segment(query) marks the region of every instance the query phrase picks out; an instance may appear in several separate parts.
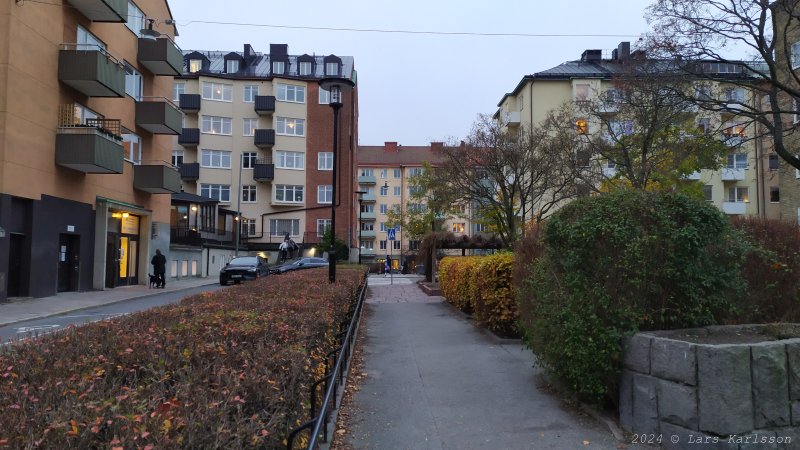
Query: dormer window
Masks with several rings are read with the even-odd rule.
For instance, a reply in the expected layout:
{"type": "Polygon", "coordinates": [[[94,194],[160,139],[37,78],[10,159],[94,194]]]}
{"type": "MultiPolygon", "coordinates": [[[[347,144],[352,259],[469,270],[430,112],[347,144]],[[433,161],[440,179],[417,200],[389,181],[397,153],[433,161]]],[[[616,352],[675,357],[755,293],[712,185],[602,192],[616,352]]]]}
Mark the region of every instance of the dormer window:
{"type": "Polygon", "coordinates": [[[330,62],[325,64],[325,74],[328,76],[338,76],[339,74],[339,64],[334,62],[330,62]]]}
{"type": "Polygon", "coordinates": [[[272,73],[275,74],[283,74],[285,69],[285,65],[284,62],[280,61],[273,61],[272,64],[272,73]]]}
{"type": "Polygon", "coordinates": [[[226,72],[229,73],[235,73],[239,71],[239,61],[234,59],[231,59],[226,61],[226,72]]]}
{"type": "Polygon", "coordinates": [[[307,76],[311,75],[312,71],[312,63],[310,62],[299,62],[299,66],[298,67],[300,76],[307,76]]]}
{"type": "Polygon", "coordinates": [[[202,68],[202,60],[198,59],[193,59],[189,60],[189,70],[187,70],[191,73],[194,73],[199,72],[202,68]]]}

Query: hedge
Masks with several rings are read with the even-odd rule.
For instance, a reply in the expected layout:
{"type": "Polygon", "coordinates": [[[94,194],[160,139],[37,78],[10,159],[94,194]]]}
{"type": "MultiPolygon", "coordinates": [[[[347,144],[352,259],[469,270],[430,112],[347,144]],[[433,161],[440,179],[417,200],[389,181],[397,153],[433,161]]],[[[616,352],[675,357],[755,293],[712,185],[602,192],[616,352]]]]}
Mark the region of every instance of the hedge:
{"type": "Polygon", "coordinates": [[[467,257],[446,257],[441,260],[438,265],[438,275],[440,288],[444,297],[457,308],[465,312],[470,314],[474,311],[477,292],[476,281],[472,274],[476,269],[480,257],[471,256],[467,257]]]}
{"type": "Polygon", "coordinates": [[[310,418],[309,403],[310,384],[324,372],[324,355],[333,348],[335,334],[365,275],[361,270],[341,268],[336,285],[319,282],[325,276],[322,270],[298,271],[184,299],[180,304],[161,307],[110,320],[97,322],[33,340],[14,343],[0,353],[0,447],[23,448],[280,448],[290,430],[310,418]]]}

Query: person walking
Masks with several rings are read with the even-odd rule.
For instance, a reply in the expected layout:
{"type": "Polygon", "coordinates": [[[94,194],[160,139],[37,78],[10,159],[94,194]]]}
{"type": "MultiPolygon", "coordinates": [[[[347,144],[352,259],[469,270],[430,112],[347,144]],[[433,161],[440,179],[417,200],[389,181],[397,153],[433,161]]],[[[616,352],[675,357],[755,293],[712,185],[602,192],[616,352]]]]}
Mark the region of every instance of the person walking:
{"type": "Polygon", "coordinates": [[[156,278],[156,287],[165,288],[165,280],[166,258],[161,252],[160,249],[156,249],[156,253],[151,260],[154,270],[154,274],[156,278]]]}

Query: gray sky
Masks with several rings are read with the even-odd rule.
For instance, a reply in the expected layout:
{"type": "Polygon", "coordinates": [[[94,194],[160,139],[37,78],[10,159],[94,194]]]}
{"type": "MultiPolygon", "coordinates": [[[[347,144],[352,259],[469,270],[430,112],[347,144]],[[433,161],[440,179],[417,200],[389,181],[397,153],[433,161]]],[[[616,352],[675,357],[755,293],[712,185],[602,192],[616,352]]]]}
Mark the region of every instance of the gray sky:
{"type": "Polygon", "coordinates": [[[524,75],[547,69],[565,61],[578,59],[584,49],[612,49],[625,39],[635,44],[636,37],[647,31],[644,9],[655,0],[501,0],[477,2],[473,0],[408,0],[392,2],[377,0],[306,1],[292,4],[270,0],[168,0],[179,31],[178,43],[183,49],[241,51],[245,43],[251,44],[257,52],[268,53],[270,43],[288,43],[290,54],[332,54],[353,56],[358,73],[360,118],[360,145],[379,145],[386,141],[396,141],[403,145],[425,145],[430,142],[465,137],[478,113],[493,113],[503,94],[512,90],[524,75]],[[239,24],[452,32],[596,35],[626,35],[603,37],[521,37],[457,36],[294,29],[260,26],[228,25],[202,22],[223,22],[239,24]]]}

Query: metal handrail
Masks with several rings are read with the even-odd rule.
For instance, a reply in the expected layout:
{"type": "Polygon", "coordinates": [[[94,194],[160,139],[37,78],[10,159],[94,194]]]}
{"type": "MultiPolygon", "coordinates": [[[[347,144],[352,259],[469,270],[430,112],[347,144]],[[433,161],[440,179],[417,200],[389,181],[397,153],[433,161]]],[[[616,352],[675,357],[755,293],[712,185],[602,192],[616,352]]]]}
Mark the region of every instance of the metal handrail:
{"type": "Polygon", "coordinates": [[[320,406],[319,412],[315,416],[312,410],[312,419],[296,428],[287,437],[287,450],[293,450],[294,439],[302,432],[308,429],[312,429],[306,450],[314,450],[317,446],[318,439],[322,436],[322,442],[328,442],[328,419],[330,403],[334,401],[332,409],[336,409],[337,392],[339,385],[343,383],[346,366],[351,354],[351,350],[355,339],[355,330],[358,324],[367,292],[367,277],[361,287],[355,304],[348,310],[349,322],[346,332],[342,331],[339,336],[344,335],[339,347],[327,355],[338,353],[332,373],[327,371],[328,356],[326,356],[326,375],[321,379],[316,381],[311,390],[312,402],[315,406],[316,387],[322,382],[326,382],[325,396],[320,406]]]}
{"type": "Polygon", "coordinates": [[[108,52],[106,48],[96,44],[80,43],[61,43],[61,50],[86,51],[97,51],[105,56],[115,64],[120,67],[124,67],[124,63],[118,58],[108,52]]]}
{"type": "Polygon", "coordinates": [[[175,104],[172,99],[162,96],[141,96],[137,101],[141,102],[145,101],[152,102],[159,102],[166,103],[175,109],[180,111],[180,107],[175,104]]]}

